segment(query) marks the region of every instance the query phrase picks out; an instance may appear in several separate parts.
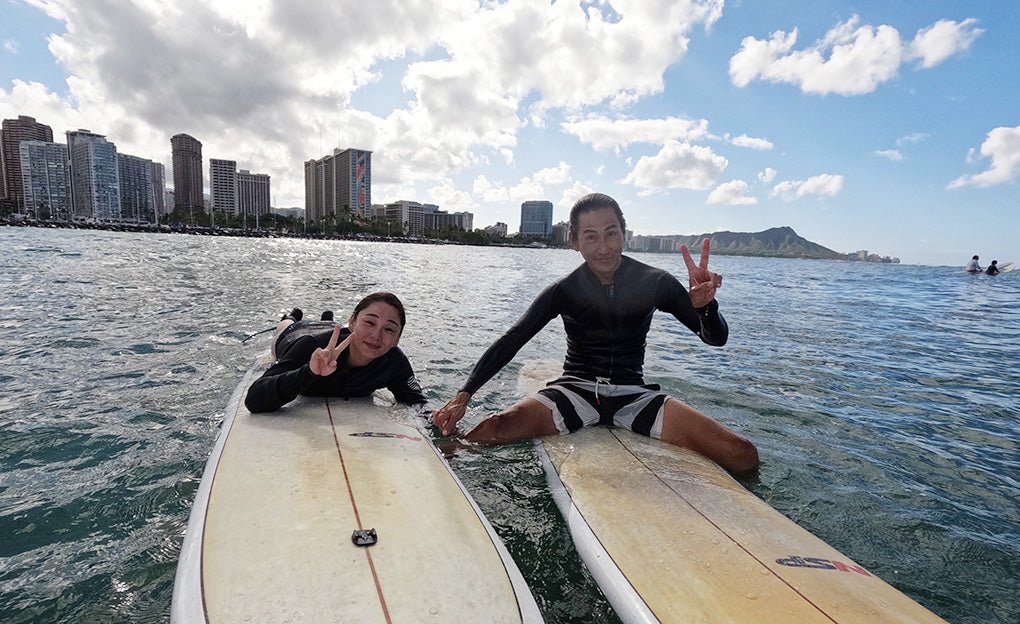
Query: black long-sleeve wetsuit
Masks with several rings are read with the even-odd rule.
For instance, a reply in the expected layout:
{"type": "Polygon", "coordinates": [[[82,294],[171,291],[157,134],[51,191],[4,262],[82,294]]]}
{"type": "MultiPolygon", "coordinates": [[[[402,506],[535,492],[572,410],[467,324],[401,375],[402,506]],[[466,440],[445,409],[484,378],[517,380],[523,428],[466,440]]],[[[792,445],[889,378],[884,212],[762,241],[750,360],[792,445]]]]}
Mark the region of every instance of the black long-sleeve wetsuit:
{"type": "Polygon", "coordinates": [[[514,357],[518,351],[548,323],[557,316],[562,316],[567,339],[567,351],[564,363],[564,375],[592,381],[601,378],[613,384],[643,385],[643,364],[646,338],[655,309],[672,314],[708,345],[723,346],[728,339],[728,326],[718,310],[717,300],[698,310],[693,307],[686,289],[670,273],[623,256],[612,285],[603,285],[586,263],[546,288],[517,322],[500,338],[488,348],[473,369],[462,390],[472,395],[514,357]]]}
{"type": "MultiPolygon", "coordinates": [[[[252,413],[275,411],[301,394],[313,396],[350,397],[367,396],[377,389],[386,388],[392,392],[397,401],[411,405],[424,404],[426,400],[407,357],[397,346],[363,367],[348,367],[349,348],[345,349],[338,359],[336,371],[328,376],[318,376],[311,372],[309,364],[312,353],[318,348],[327,347],[334,325],[323,323],[321,329],[296,338],[280,356],[279,360],[251,385],[244,403],[252,413]]],[[[350,333],[350,329],[342,328],[337,341],[343,341],[350,333]]]]}

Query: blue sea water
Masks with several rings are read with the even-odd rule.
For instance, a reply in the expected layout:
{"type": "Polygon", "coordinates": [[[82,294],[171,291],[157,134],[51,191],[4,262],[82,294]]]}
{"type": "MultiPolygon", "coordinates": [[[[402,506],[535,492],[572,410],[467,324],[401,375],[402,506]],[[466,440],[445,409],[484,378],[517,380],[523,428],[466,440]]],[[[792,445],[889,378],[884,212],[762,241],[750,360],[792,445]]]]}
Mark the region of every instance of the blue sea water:
{"type": "MultiPolygon", "coordinates": [[[[546,284],[578,265],[581,257],[570,251],[274,239],[249,239],[0,227],[0,622],[166,622],[178,552],[205,460],[212,449],[227,400],[244,372],[268,344],[268,333],[244,341],[297,304],[312,316],[328,308],[344,319],[362,294],[383,289],[399,293],[409,310],[402,343],[436,407],[451,397],[482,350],[513,322],[546,284]]],[[[725,277],[718,298],[732,331],[729,344],[721,349],[706,347],[671,317],[657,314],[648,342],[646,378],[755,440],[763,457],[760,473],[744,482],[756,495],[950,622],[1014,624],[1020,620],[1020,346],[1020,272],[998,276],[970,275],[957,268],[713,256],[710,266],[725,277]]],[[[612,610],[583,568],[548,491],[530,444],[519,444],[457,455],[451,463],[515,555],[549,622],[613,621],[612,610]]],[[[466,426],[521,397],[518,380],[522,363],[562,356],[563,329],[554,322],[476,395],[466,426]]],[[[680,256],[641,253],[639,259],[687,278],[680,256]]]]}

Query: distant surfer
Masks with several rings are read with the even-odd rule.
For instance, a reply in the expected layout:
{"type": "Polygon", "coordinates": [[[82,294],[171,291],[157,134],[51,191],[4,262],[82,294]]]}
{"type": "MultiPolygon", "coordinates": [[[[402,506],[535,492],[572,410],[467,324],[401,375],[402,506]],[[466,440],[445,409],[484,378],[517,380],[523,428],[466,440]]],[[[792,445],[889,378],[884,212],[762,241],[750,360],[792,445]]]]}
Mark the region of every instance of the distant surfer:
{"type": "Polygon", "coordinates": [[[455,397],[432,415],[434,423],[445,436],[457,433],[457,422],[465,415],[472,395],[517,355],[518,351],[550,321],[561,315],[568,340],[563,375],[536,394],[484,420],[462,437],[472,443],[493,444],[574,431],[586,426],[602,424],[618,426],[696,450],[730,471],[743,472],[758,467],[758,449],[749,440],[690,406],[659,391],[659,385],[645,385],[643,375],[645,341],[655,309],[670,313],[708,344],[721,347],[728,339],[728,326],[718,310],[715,294],[723,278],[708,270],[709,240],[703,241],[700,264],[695,264],[685,245],[680,248],[689,272],[690,292],[673,275],[622,255],[626,224],[617,201],[605,194],[593,193],[578,200],[571,210],[569,236],[574,249],[580,252],[585,262],[571,273],[548,286],[514,325],[486,350],[455,397]]]}
{"type": "Polygon", "coordinates": [[[967,265],[965,271],[972,273],[980,273],[983,271],[979,264],[979,255],[974,255],[967,265]]]}
{"type": "Polygon", "coordinates": [[[254,413],[275,411],[299,395],[347,397],[367,396],[381,387],[390,390],[398,401],[423,407],[426,402],[409,360],[397,346],[406,321],[405,309],[399,299],[391,293],[374,293],[366,297],[355,307],[346,328],[332,322],[332,312],[326,312],[321,321],[305,321],[299,308],[284,317],[278,324],[272,350],[277,361],[250,387],[245,400],[246,407],[254,413]]]}
{"type": "Polygon", "coordinates": [[[991,264],[987,268],[985,272],[989,275],[995,275],[999,273],[999,269],[997,265],[997,260],[992,260],[991,264]]]}

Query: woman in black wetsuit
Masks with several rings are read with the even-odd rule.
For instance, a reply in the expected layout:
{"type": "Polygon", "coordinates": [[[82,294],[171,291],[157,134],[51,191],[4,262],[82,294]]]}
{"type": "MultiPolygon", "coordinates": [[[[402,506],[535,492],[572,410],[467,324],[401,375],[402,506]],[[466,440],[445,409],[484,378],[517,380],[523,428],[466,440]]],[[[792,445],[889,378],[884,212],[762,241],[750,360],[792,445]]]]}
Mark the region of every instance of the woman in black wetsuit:
{"type": "Polygon", "coordinates": [[[544,290],[515,325],[485,352],[456,396],[432,415],[434,423],[444,435],[457,433],[457,422],[465,415],[471,396],[515,356],[519,349],[556,316],[562,317],[568,341],[563,375],[536,394],[483,421],[463,437],[470,442],[491,444],[574,431],[584,426],[601,424],[619,426],[700,452],[730,471],[745,472],[758,466],[758,450],[749,440],[690,406],[659,391],[658,386],[644,384],[642,372],[645,340],[655,309],[672,314],[708,345],[721,346],[727,341],[728,328],[718,309],[715,294],[722,277],[708,270],[709,240],[703,242],[700,264],[695,264],[685,245],[680,248],[689,272],[689,292],[670,274],[622,255],[626,224],[618,204],[611,197],[595,193],[579,199],[570,214],[570,238],[574,248],[581,253],[585,263],[544,290]]]}
{"type": "Polygon", "coordinates": [[[278,325],[272,349],[278,360],[250,387],[245,400],[246,407],[253,413],[275,411],[300,395],[344,397],[367,396],[377,389],[388,388],[397,400],[407,404],[424,406],[426,401],[408,359],[397,346],[406,320],[404,308],[399,299],[391,293],[375,293],[366,297],[356,306],[346,328],[328,321],[312,322],[286,317],[278,325]]]}

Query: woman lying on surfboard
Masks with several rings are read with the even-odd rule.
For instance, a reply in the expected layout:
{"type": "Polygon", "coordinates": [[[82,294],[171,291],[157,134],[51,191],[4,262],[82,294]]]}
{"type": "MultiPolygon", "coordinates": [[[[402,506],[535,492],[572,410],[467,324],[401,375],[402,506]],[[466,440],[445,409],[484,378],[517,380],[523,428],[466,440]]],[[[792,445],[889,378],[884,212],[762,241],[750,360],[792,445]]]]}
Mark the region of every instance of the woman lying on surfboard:
{"type": "Polygon", "coordinates": [[[601,424],[619,426],[697,451],[734,473],[752,470],[758,466],[758,450],[749,440],[688,405],[659,391],[659,385],[645,385],[642,371],[646,335],[655,309],[670,313],[708,344],[721,347],[728,339],[728,326],[718,311],[715,294],[722,277],[708,270],[709,240],[704,240],[699,264],[695,264],[685,245],[680,248],[689,272],[689,292],[670,274],[622,255],[626,224],[617,201],[598,192],[577,200],[570,214],[570,241],[586,262],[545,289],[520,319],[483,354],[460,391],[450,402],[433,413],[433,422],[445,436],[454,434],[473,394],[509,362],[524,345],[557,315],[562,317],[568,342],[563,375],[538,393],[486,419],[462,437],[471,442],[491,444],[575,431],[584,426],[601,424]]]}
{"type": "Polygon", "coordinates": [[[331,322],[332,313],[324,314],[324,321],[303,321],[301,311],[297,309],[278,323],[272,349],[276,361],[250,388],[245,400],[246,407],[253,413],[275,411],[300,395],[346,397],[370,395],[375,389],[388,388],[399,402],[414,405],[425,405],[426,401],[409,361],[397,345],[406,321],[405,309],[399,299],[391,293],[374,293],[364,298],[355,308],[345,328],[331,322]]]}

